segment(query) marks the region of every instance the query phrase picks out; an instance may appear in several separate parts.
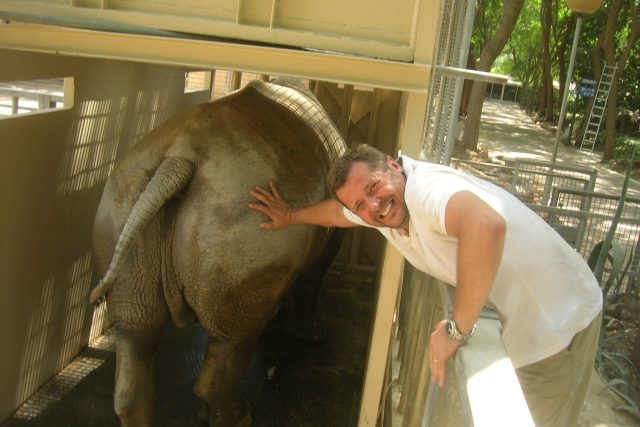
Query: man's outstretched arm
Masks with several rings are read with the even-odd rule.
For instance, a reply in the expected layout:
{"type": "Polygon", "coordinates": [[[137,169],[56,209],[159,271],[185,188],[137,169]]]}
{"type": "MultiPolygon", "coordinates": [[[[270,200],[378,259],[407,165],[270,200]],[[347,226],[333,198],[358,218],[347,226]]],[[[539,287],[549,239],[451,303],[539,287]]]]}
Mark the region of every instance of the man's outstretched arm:
{"type": "Polygon", "coordinates": [[[271,220],[261,224],[261,227],[267,229],[277,229],[284,228],[293,224],[308,224],[329,227],[353,227],[358,225],[351,222],[344,216],[343,205],[334,199],[328,199],[316,204],[294,208],[289,205],[280,195],[274,183],[270,182],[269,184],[271,192],[259,186],[249,193],[262,203],[253,203],[249,204],[250,208],[266,215],[271,220]]]}

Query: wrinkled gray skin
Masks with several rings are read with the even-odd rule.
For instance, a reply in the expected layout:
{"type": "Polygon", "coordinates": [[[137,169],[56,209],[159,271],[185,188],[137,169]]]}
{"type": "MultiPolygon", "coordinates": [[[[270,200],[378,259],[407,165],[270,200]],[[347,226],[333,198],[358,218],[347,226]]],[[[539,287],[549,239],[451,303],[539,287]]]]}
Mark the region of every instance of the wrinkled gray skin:
{"type": "Polygon", "coordinates": [[[247,207],[254,200],[248,192],[257,185],[267,185],[270,180],[278,183],[281,194],[294,206],[317,202],[326,198],[325,175],[332,160],[344,151],[344,143],[315,99],[289,87],[256,81],[245,88],[219,100],[190,109],[163,124],[131,149],[109,178],[96,216],[94,230],[94,255],[97,274],[103,279],[91,294],[92,302],[106,294],[109,318],[116,330],[117,350],[116,385],[114,405],[123,426],[152,426],[154,385],[153,356],[164,328],[170,319],[181,327],[198,320],[209,333],[207,351],[194,392],[207,403],[200,416],[212,426],[238,426],[251,424],[250,407],[232,392],[232,387],[247,368],[259,333],[277,311],[283,295],[299,273],[314,260],[327,235],[325,230],[309,226],[292,226],[276,232],[262,230],[258,225],[267,218],[247,207]]]}

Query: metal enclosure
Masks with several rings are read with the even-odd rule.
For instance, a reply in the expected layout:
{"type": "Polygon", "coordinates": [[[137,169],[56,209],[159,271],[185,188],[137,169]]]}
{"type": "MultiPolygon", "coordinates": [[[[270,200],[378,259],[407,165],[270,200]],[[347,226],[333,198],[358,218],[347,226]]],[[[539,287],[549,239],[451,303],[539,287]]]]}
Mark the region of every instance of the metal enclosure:
{"type": "MultiPolygon", "coordinates": [[[[404,153],[419,156],[427,101],[434,61],[433,56],[440,6],[439,0],[365,1],[361,0],[296,2],[287,0],[148,1],[118,0],[18,1],[0,0],[0,49],[7,61],[0,72],[0,81],[71,76],[70,103],[56,113],[32,113],[18,119],[0,120],[0,134],[12,140],[2,148],[4,183],[23,181],[19,190],[3,186],[3,194],[11,195],[12,210],[4,212],[0,230],[4,242],[22,239],[20,247],[12,252],[0,272],[0,338],[5,382],[0,397],[0,420],[4,418],[87,343],[92,315],[83,304],[91,282],[88,263],[90,224],[104,177],[96,173],[95,161],[105,153],[102,143],[122,144],[110,153],[108,170],[129,144],[157,125],[168,114],[209,97],[207,93],[182,94],[180,84],[185,71],[226,69],[268,75],[294,76],[328,83],[329,90],[342,94],[341,122],[349,127],[354,86],[364,102],[372,101],[374,114],[394,114],[399,124],[394,135],[374,125],[380,121],[370,119],[368,133],[386,139],[385,150],[394,155],[400,147],[404,153]],[[28,263],[43,238],[46,243],[43,253],[57,256],[33,269],[28,263]],[[83,227],[84,234],[69,238],[70,224],[83,227]],[[51,340],[56,331],[66,331],[64,343],[51,340]],[[68,285],[66,295],[53,292],[63,282],[68,285]],[[387,99],[398,100],[399,110],[386,106],[387,99]],[[170,94],[163,88],[163,79],[170,83],[170,94]],[[33,167],[20,170],[21,161],[33,167]],[[131,135],[120,132],[132,125],[131,135]],[[31,189],[46,182],[36,193],[31,189]]],[[[388,308],[395,304],[403,261],[394,249],[387,247],[380,276],[380,293],[360,414],[360,425],[372,425],[376,422],[390,336],[388,308]]]]}

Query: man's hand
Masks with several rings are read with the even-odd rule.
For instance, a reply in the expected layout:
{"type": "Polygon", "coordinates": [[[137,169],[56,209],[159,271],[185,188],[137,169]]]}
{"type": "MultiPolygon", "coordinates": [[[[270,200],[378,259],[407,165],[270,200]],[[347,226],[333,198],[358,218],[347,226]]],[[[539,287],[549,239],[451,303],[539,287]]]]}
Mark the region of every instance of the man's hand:
{"type": "Polygon", "coordinates": [[[436,325],[434,332],[431,335],[429,346],[429,360],[432,378],[441,388],[444,387],[445,382],[446,362],[458,349],[465,342],[453,340],[449,338],[446,332],[447,320],[443,320],[436,325]]]}
{"type": "Polygon", "coordinates": [[[250,208],[263,214],[269,217],[271,221],[265,222],[259,225],[265,229],[278,229],[288,227],[292,222],[292,209],[288,203],[282,199],[274,183],[270,182],[269,184],[271,192],[261,187],[257,187],[249,193],[262,203],[253,203],[249,204],[250,208]]]}

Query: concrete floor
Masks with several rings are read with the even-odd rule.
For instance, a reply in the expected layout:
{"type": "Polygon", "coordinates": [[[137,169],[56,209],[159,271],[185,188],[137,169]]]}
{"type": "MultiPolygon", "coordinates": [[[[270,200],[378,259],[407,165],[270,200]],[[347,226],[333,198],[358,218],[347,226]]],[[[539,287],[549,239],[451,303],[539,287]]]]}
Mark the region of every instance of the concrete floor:
{"type": "MultiPolygon", "coordinates": [[[[366,364],[376,287],[374,274],[351,270],[336,263],[326,275],[319,299],[319,314],[327,329],[327,339],[319,344],[297,340],[283,333],[283,324],[288,312],[287,303],[264,331],[250,368],[238,385],[239,392],[253,405],[255,427],[314,427],[318,426],[351,427],[357,425],[361,392],[366,364]]],[[[99,366],[75,381],[73,386],[65,387],[65,379],[76,375],[68,372],[58,377],[58,382],[49,383],[11,418],[3,423],[1,427],[118,427],[120,423],[113,410],[115,354],[108,344],[87,349],[78,359],[98,361],[99,366]]],[[[204,426],[196,417],[201,403],[191,391],[203,359],[206,343],[206,332],[197,324],[184,329],[168,327],[156,357],[156,427],[177,427],[204,426]]],[[[77,364],[81,372],[86,364],[81,361],[77,364]]]]}

